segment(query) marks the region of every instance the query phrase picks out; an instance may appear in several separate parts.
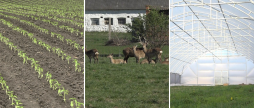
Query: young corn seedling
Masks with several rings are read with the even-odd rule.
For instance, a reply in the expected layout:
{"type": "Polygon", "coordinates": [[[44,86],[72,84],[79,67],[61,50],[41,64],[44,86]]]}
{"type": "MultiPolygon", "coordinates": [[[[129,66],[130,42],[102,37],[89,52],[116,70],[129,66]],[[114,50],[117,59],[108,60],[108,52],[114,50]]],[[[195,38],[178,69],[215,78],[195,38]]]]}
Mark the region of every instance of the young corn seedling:
{"type": "MultiPolygon", "coordinates": [[[[62,96],[62,93],[63,91],[60,87],[58,90],[58,95],[61,96],[62,96]]],[[[64,89],[63,86],[62,88],[64,89]]]]}
{"type": "Polygon", "coordinates": [[[12,27],[14,25],[10,23],[7,23],[8,28],[9,27],[12,27]]]}
{"type": "Polygon", "coordinates": [[[11,48],[11,51],[13,47],[13,43],[12,42],[8,42],[9,48],[11,48]]]}
{"type": "Polygon", "coordinates": [[[17,46],[13,46],[14,51],[13,49],[14,53],[17,49],[17,46]]]}
{"type": "Polygon", "coordinates": [[[81,72],[81,67],[79,67],[78,70],[78,72],[81,72]]]}
{"type": "Polygon", "coordinates": [[[17,27],[13,29],[17,31],[19,32],[22,30],[18,27],[17,27]]]}
{"type": "Polygon", "coordinates": [[[61,51],[60,53],[61,49],[59,47],[58,49],[57,47],[56,52],[58,54],[58,58],[61,54],[61,51]]]}
{"type": "Polygon", "coordinates": [[[81,37],[83,37],[83,32],[79,33],[81,34],[81,37]]]}
{"type": "Polygon", "coordinates": [[[37,44],[37,39],[35,38],[33,38],[33,43],[37,44]]]}
{"type": "Polygon", "coordinates": [[[21,30],[21,32],[25,37],[25,35],[27,31],[23,30],[21,30]]]}
{"type": "Polygon", "coordinates": [[[0,39],[2,43],[4,38],[4,37],[0,34],[0,39]]]}
{"type": "Polygon", "coordinates": [[[42,41],[40,40],[38,40],[38,44],[41,46],[42,45],[42,41]]]}
{"type": "Polygon", "coordinates": [[[42,47],[45,48],[46,48],[46,46],[47,44],[43,42],[42,43],[42,47]]]}
{"type": "Polygon", "coordinates": [[[33,33],[28,33],[28,36],[31,40],[33,37],[33,33]]]}
{"type": "Polygon", "coordinates": [[[63,92],[64,96],[64,103],[66,101],[65,96],[66,95],[68,95],[69,91],[64,89],[64,88],[60,91],[63,92]]]}
{"type": "Polygon", "coordinates": [[[54,79],[49,79],[50,87],[51,88],[53,88],[53,82],[57,80],[54,79]]]}
{"type": "Polygon", "coordinates": [[[84,105],[84,103],[78,102],[77,103],[77,107],[75,108],[80,108],[81,105],[85,106],[84,105]]]}
{"type": "Polygon", "coordinates": [[[64,27],[66,26],[63,25],[59,26],[59,28],[64,29],[64,27]]]}
{"type": "Polygon", "coordinates": [[[2,41],[4,41],[5,45],[8,45],[9,40],[10,39],[6,38],[2,41]]]}
{"type": "Polygon", "coordinates": [[[66,59],[68,62],[69,65],[69,61],[71,57],[68,55],[67,54],[66,59]]]}
{"type": "Polygon", "coordinates": [[[54,85],[59,82],[56,80],[52,83],[56,82],[55,83],[55,84],[52,84],[52,85],[53,90],[57,89],[55,88],[56,86],[54,85]]]}
{"type": "Polygon", "coordinates": [[[68,99],[71,100],[70,106],[72,107],[70,108],[74,108],[74,103],[75,101],[75,106],[77,106],[77,102],[76,98],[72,98],[68,99]]]}
{"type": "Polygon", "coordinates": [[[41,20],[44,22],[46,22],[46,19],[41,20]]]}
{"type": "Polygon", "coordinates": [[[71,28],[70,31],[71,33],[75,32],[75,29],[71,28]]]}
{"type": "Polygon", "coordinates": [[[71,100],[71,104],[70,102],[71,108],[74,108],[74,101],[75,103],[76,108],[80,108],[82,104],[84,107],[84,104],[80,102],[77,101],[76,98],[71,98],[68,100],[71,100]]]}
{"type": "Polygon", "coordinates": [[[63,60],[66,55],[65,53],[62,53],[62,58],[61,56],[62,60],[63,60]]]}
{"type": "Polygon", "coordinates": [[[39,64],[35,64],[34,67],[35,67],[35,71],[37,71],[40,67],[40,65],[39,64]]]}
{"type": "Polygon", "coordinates": [[[38,71],[37,71],[39,75],[38,74],[38,78],[43,78],[43,68],[39,67],[38,71]]]}
{"type": "Polygon", "coordinates": [[[36,61],[32,58],[30,59],[31,61],[31,67],[33,68],[38,61],[36,61]]]}
{"type": "Polygon", "coordinates": [[[27,59],[26,53],[22,53],[23,62],[24,63],[22,64],[27,63],[26,57],[27,59]]]}
{"type": "Polygon", "coordinates": [[[72,41],[69,39],[65,39],[68,45],[70,42],[72,41]]]}
{"type": "Polygon", "coordinates": [[[12,94],[13,96],[13,91],[8,91],[7,95],[9,96],[9,101],[11,97],[12,94]]]}
{"type": "Polygon", "coordinates": [[[75,43],[74,42],[74,46],[78,51],[79,49],[79,44],[75,43]]]}
{"type": "Polygon", "coordinates": [[[51,32],[51,33],[51,37],[55,37],[53,36],[57,33],[51,32]]]}
{"type": "Polygon", "coordinates": [[[61,36],[58,38],[63,42],[64,42],[64,38],[65,37],[61,36]]]}
{"type": "Polygon", "coordinates": [[[46,80],[49,81],[50,80],[52,76],[49,72],[49,70],[46,74],[46,80]]]}
{"type": "Polygon", "coordinates": [[[16,100],[17,96],[13,95],[13,91],[9,91],[8,93],[9,97],[9,100],[11,96],[12,99],[12,104],[10,105],[15,105],[15,102],[14,104],[13,100],[16,100]]]}
{"type": "MultiPolygon", "coordinates": [[[[15,100],[15,105],[18,106],[21,104],[23,103],[20,103],[20,100],[15,100]]],[[[20,108],[21,108],[21,107],[20,106],[20,108]]],[[[23,108],[23,107],[22,106],[22,108],[23,108]]]]}
{"type": "Polygon", "coordinates": [[[35,21],[36,20],[40,19],[38,17],[34,17],[35,21]]]}
{"type": "Polygon", "coordinates": [[[52,48],[53,53],[55,53],[56,49],[57,48],[53,47],[52,48]]]}
{"type": "Polygon", "coordinates": [[[23,59],[23,65],[26,61],[26,53],[22,53],[22,52],[21,50],[18,54],[20,58],[21,56],[23,59]]]}
{"type": "Polygon", "coordinates": [[[9,88],[10,87],[6,85],[5,88],[6,86],[5,91],[6,89],[6,95],[8,92],[9,88]]]}
{"type": "Polygon", "coordinates": [[[73,62],[75,63],[75,71],[77,71],[79,66],[80,65],[76,59],[75,58],[73,62]]]}
{"type": "Polygon", "coordinates": [[[6,82],[7,81],[3,80],[2,76],[0,81],[2,82],[0,82],[2,86],[2,88],[4,91],[6,86],[6,82]]]}
{"type": "Polygon", "coordinates": [[[46,49],[50,52],[51,46],[50,47],[47,43],[46,45],[46,49]]]}
{"type": "Polygon", "coordinates": [[[58,39],[60,39],[61,36],[62,38],[61,34],[56,34],[58,39]]]}
{"type": "Polygon", "coordinates": [[[53,85],[55,86],[54,89],[55,91],[58,87],[60,90],[61,84],[58,83],[58,81],[53,85]]]}
{"type": "Polygon", "coordinates": [[[53,22],[52,25],[57,26],[58,24],[58,22],[53,22]]]}
{"type": "Polygon", "coordinates": [[[77,42],[74,41],[73,42],[72,40],[70,45],[73,45],[74,48],[74,44],[77,42]]]}
{"type": "Polygon", "coordinates": [[[50,20],[46,20],[47,23],[48,21],[49,25],[51,21],[50,20]]]}

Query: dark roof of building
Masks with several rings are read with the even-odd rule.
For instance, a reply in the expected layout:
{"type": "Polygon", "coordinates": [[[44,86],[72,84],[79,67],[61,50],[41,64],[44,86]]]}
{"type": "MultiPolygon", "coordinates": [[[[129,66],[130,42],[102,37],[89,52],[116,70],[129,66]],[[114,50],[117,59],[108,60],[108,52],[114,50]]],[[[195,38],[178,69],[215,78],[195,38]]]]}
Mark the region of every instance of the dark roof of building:
{"type": "Polygon", "coordinates": [[[137,10],[142,9],[146,9],[146,7],[144,6],[148,5],[163,8],[169,8],[169,0],[85,0],[85,9],[88,10],[119,10],[123,9],[126,10],[133,9],[137,10]]]}

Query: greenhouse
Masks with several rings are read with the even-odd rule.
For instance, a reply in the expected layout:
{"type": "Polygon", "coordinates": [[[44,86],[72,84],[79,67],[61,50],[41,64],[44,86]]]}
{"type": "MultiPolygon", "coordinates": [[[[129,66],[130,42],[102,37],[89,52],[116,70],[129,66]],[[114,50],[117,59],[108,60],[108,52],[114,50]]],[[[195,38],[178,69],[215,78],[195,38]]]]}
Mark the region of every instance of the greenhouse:
{"type": "Polygon", "coordinates": [[[173,81],[181,85],[220,85],[227,84],[231,85],[240,84],[254,84],[254,42],[254,0],[171,0],[170,9],[170,69],[171,75],[179,74],[179,79],[174,78],[181,81],[173,81]]]}

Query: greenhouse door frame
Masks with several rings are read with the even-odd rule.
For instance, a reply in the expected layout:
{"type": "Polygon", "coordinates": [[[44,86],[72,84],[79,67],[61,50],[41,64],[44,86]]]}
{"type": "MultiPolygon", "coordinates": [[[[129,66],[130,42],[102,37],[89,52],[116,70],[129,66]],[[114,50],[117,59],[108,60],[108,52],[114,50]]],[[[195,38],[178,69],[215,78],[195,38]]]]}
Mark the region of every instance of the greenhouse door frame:
{"type": "Polygon", "coordinates": [[[228,83],[228,70],[215,70],[214,73],[214,84],[217,85],[223,85],[224,83],[228,83]]]}

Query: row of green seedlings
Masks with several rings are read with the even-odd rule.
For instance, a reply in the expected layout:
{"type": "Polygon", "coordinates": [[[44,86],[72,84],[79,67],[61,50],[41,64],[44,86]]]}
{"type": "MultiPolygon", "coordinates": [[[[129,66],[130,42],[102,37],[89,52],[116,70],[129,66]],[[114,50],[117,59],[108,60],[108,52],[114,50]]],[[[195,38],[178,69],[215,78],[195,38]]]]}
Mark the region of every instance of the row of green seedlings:
{"type": "Polygon", "coordinates": [[[12,104],[10,105],[15,105],[15,108],[22,108],[24,107],[19,105],[23,104],[19,101],[21,100],[18,100],[16,95],[13,94],[13,91],[9,91],[9,87],[6,83],[6,82],[1,75],[0,73],[0,81],[2,88],[2,90],[5,90],[7,95],[9,96],[9,100],[12,99],[12,104]]]}
{"type": "MultiPolygon", "coordinates": [[[[75,11],[66,11],[66,9],[64,10],[59,10],[59,8],[52,9],[46,8],[48,9],[44,9],[40,8],[35,10],[39,12],[47,11],[49,12],[45,12],[43,13],[51,16],[53,15],[55,16],[59,15],[60,17],[69,18],[81,21],[84,21],[83,18],[82,19],[84,13],[83,13],[79,11],[79,13],[75,13],[75,11]],[[77,17],[79,18],[74,18],[77,17]]],[[[35,7],[36,8],[37,8],[39,7],[32,6],[34,7],[30,7],[18,5],[13,4],[11,4],[16,6],[7,6],[9,5],[5,6],[9,8],[8,9],[24,11],[27,12],[35,12],[33,11],[35,7]]]]}
{"type": "MultiPolygon", "coordinates": [[[[44,19],[41,20],[42,21],[48,23],[52,25],[68,31],[71,33],[73,33],[77,35],[78,36],[84,37],[84,33],[79,31],[78,29],[75,29],[68,26],[63,25],[59,25],[58,27],[58,22],[53,21],[44,19]]],[[[21,21],[19,22],[24,22],[30,25],[31,26],[35,26],[33,27],[37,28],[42,31],[45,31],[46,34],[47,31],[46,30],[36,25],[35,24],[25,20],[21,20],[20,19],[13,16],[5,15],[1,13],[0,14],[6,17],[8,17],[14,19],[19,20],[21,21]]],[[[40,17],[36,17],[31,15],[26,15],[26,17],[30,17],[35,20],[40,20],[40,19],[40,17]]]]}
{"type": "MultiPolygon", "coordinates": [[[[12,42],[9,42],[9,39],[5,37],[0,34],[0,38],[1,42],[4,42],[8,47],[9,45],[9,48],[15,52],[16,51],[18,52],[18,56],[22,58],[23,58],[23,64],[28,64],[27,60],[28,61],[30,61],[30,63],[31,67],[35,69],[35,70],[38,74],[38,78],[43,78],[43,67],[42,69],[38,63],[37,65],[38,61],[37,61],[33,58],[29,58],[26,54],[26,53],[21,50],[16,47],[18,46],[14,46],[12,42]]],[[[46,76],[46,80],[49,82],[50,86],[53,90],[57,90],[59,96],[63,96],[64,103],[65,102],[66,102],[65,96],[68,95],[69,91],[65,89],[64,88],[56,79],[52,79],[52,76],[50,72],[49,74],[49,70],[45,75],[46,76]]],[[[74,102],[78,105],[80,106],[78,107],[77,105],[77,108],[78,108],[81,106],[79,105],[84,105],[83,103],[79,102],[77,102],[76,98],[72,98],[68,99],[71,100],[71,104],[69,105],[73,106],[73,102],[74,102]]]]}
{"type": "MultiPolygon", "coordinates": [[[[52,79],[52,75],[48,72],[46,74],[46,79],[49,83],[50,84],[50,88],[53,88],[51,89],[56,90],[58,87],[58,94],[59,96],[63,96],[64,98],[64,102],[66,99],[65,98],[65,94],[68,94],[68,90],[64,90],[64,89],[62,86],[63,89],[59,89],[61,88],[61,83],[60,85],[56,79],[52,79]],[[64,95],[62,95],[62,92],[64,92],[64,95]]],[[[84,104],[80,102],[77,101],[76,98],[70,98],[69,100],[71,101],[70,106],[73,108],[74,108],[74,101],[75,103],[76,108],[79,108],[82,104],[84,107],[84,104]]]]}
{"type": "MultiPolygon", "coordinates": [[[[1,20],[3,24],[6,25],[16,31],[22,33],[23,36],[27,36],[31,39],[33,43],[37,44],[42,47],[46,49],[50,52],[52,50],[54,54],[55,52],[58,56],[59,58],[61,55],[62,60],[64,60],[64,57],[68,62],[69,65],[69,59],[70,61],[71,57],[62,51],[60,48],[52,47],[44,42],[35,38],[34,36],[33,38],[33,33],[30,33],[18,27],[14,26],[13,25],[13,24],[9,22],[4,20],[5,19],[0,19],[0,22],[1,20]]],[[[77,59],[72,59],[75,67],[75,71],[81,72],[81,68],[80,63],[79,64],[77,59]]]]}
{"type": "Polygon", "coordinates": [[[68,26],[63,25],[59,25],[58,27],[58,22],[55,22],[50,20],[42,19],[41,21],[48,23],[52,25],[60,28],[68,31],[73,34],[74,33],[78,36],[84,37],[84,33],[79,31],[78,29],[75,29],[68,26]]]}
{"type": "MultiPolygon", "coordinates": [[[[81,8],[75,5],[76,6],[70,8],[73,10],[68,9],[65,7],[61,9],[60,10],[58,5],[58,7],[54,5],[54,7],[50,6],[50,8],[46,6],[41,6],[39,5],[35,6],[33,5],[32,7],[28,6],[26,6],[11,4],[16,6],[9,6],[7,5],[9,9],[14,9],[18,10],[31,11],[35,10],[40,12],[44,11],[48,11],[46,13],[50,15],[59,15],[60,17],[64,17],[73,19],[78,20],[83,22],[85,20],[82,17],[84,16],[83,7],[83,5],[81,9],[79,9],[81,8]],[[82,11],[77,11],[80,10],[82,11]],[[74,18],[77,17],[79,18],[74,18]],[[46,8],[48,9],[45,9],[46,8]]],[[[69,5],[67,6],[70,6],[70,3],[74,3],[72,2],[71,2],[67,4],[69,5]]],[[[62,8],[62,3],[61,6],[62,8]]],[[[5,3],[7,3],[6,1],[5,3]]]]}
{"type": "Polygon", "coordinates": [[[15,12],[15,14],[24,16],[29,15],[29,17],[31,17],[33,19],[34,16],[30,16],[31,15],[35,15],[41,17],[47,17],[49,19],[53,19],[59,21],[68,23],[72,24],[81,28],[84,28],[84,23],[74,21],[74,20],[67,19],[61,18],[59,18],[55,16],[49,15],[44,13],[40,13],[31,11],[27,11],[23,12],[18,10],[14,10],[3,8],[6,10],[2,10],[0,11],[14,14],[15,12]]]}
{"type": "MultiPolygon", "coordinates": [[[[22,23],[24,23],[37,29],[41,32],[46,33],[44,34],[49,34],[49,31],[46,29],[44,29],[39,26],[35,25],[35,24],[25,20],[21,20],[18,18],[13,16],[7,15],[0,13],[0,15],[3,15],[5,17],[14,19],[21,22],[22,23]]],[[[67,44],[71,44],[69,45],[73,47],[78,50],[79,50],[79,48],[83,49],[83,53],[84,51],[84,46],[79,45],[79,44],[74,41],[70,39],[65,39],[67,43],[67,44]]],[[[56,34],[58,33],[51,32],[51,37],[52,37],[56,36],[57,38],[63,42],[64,42],[64,36],[60,35],[62,34],[56,34]]]]}

